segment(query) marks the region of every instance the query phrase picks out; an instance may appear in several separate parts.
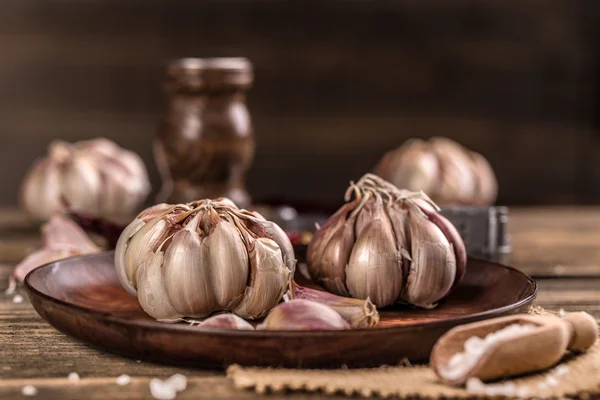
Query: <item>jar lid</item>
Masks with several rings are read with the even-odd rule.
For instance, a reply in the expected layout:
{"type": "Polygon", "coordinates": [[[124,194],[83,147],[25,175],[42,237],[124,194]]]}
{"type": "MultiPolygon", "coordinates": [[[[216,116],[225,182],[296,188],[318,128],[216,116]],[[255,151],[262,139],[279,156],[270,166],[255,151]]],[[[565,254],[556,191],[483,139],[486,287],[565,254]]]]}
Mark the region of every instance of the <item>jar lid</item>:
{"type": "Polygon", "coordinates": [[[249,87],[253,80],[252,65],[248,59],[240,57],[233,57],[229,58],[182,58],[173,60],[168,63],[166,69],[167,84],[174,87],[177,90],[212,90],[235,89],[245,89],[249,87]]]}

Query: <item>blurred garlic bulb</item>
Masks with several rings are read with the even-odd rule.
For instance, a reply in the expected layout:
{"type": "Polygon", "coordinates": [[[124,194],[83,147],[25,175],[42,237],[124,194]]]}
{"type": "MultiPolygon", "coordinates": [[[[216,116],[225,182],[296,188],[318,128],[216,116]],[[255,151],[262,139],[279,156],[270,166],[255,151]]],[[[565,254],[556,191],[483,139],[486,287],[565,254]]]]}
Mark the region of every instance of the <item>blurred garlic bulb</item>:
{"type": "Polygon", "coordinates": [[[23,181],[21,192],[21,205],[31,216],[39,220],[48,220],[54,212],[73,211],[118,222],[127,221],[146,198],[150,190],[150,185],[146,168],[138,155],[122,148],[107,139],[100,139],[78,142],[73,144],[62,141],[53,142],[49,147],[48,155],[34,164],[23,181]]]}
{"type": "Polygon", "coordinates": [[[497,195],[497,181],[494,173],[488,161],[481,155],[471,151],[452,140],[440,137],[435,137],[427,141],[416,139],[410,140],[398,148],[385,154],[375,169],[375,174],[389,181],[399,188],[415,191],[423,191],[439,204],[454,204],[489,205],[495,202],[497,195]]]}
{"type": "Polygon", "coordinates": [[[327,290],[342,296],[350,296],[362,299],[370,299],[378,308],[399,302],[407,303],[426,308],[431,307],[450,292],[451,288],[463,277],[466,266],[466,252],[463,242],[454,226],[438,212],[437,206],[422,192],[411,192],[399,189],[375,175],[366,174],[356,184],[352,183],[346,194],[346,202],[314,235],[307,252],[308,270],[313,280],[323,285],[327,290]]]}
{"type": "Polygon", "coordinates": [[[143,309],[154,318],[161,320],[171,320],[183,317],[205,317],[217,311],[230,311],[243,318],[252,319],[263,317],[278,303],[289,286],[296,262],[292,246],[286,234],[275,224],[266,220],[258,214],[237,208],[231,200],[223,198],[214,200],[204,200],[178,205],[159,204],[142,212],[123,231],[116,246],[115,263],[118,276],[125,289],[137,297],[143,309]]]}

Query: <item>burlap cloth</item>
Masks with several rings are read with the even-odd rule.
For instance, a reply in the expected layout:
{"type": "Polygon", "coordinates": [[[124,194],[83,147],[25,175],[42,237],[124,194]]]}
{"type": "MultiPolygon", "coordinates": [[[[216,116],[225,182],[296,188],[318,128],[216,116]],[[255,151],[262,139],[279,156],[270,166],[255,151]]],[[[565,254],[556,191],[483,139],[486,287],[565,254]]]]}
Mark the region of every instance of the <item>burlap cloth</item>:
{"type": "MultiPolygon", "coordinates": [[[[393,398],[422,398],[429,399],[450,398],[461,399],[494,397],[488,394],[470,392],[463,388],[447,386],[438,380],[432,369],[424,365],[412,366],[408,365],[390,366],[368,369],[311,370],[258,368],[245,368],[238,365],[231,365],[227,371],[227,376],[232,379],[237,388],[253,390],[259,393],[290,391],[317,392],[329,394],[344,394],[350,396],[393,398]]],[[[566,355],[560,364],[568,367],[568,372],[557,377],[556,368],[540,373],[525,376],[511,380],[518,388],[528,387],[528,394],[518,397],[543,399],[556,398],[600,398],[600,341],[585,353],[576,355],[570,354],[566,355]]],[[[529,311],[533,314],[547,314],[546,310],[536,307],[529,311]]]]}

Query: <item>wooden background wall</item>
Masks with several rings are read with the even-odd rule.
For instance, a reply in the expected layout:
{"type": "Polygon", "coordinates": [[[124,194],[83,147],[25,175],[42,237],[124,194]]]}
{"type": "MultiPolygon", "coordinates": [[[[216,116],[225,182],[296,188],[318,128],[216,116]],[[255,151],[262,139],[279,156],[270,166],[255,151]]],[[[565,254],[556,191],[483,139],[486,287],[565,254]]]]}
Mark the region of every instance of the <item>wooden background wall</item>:
{"type": "Polygon", "coordinates": [[[260,197],[279,195],[338,203],[346,184],[372,167],[382,153],[411,137],[449,136],[486,155],[495,168],[501,185],[501,204],[600,202],[600,134],[598,130],[599,57],[598,12],[600,8],[594,0],[536,0],[322,1],[229,0],[225,1],[39,0],[1,0],[0,11],[0,204],[14,204],[18,183],[32,160],[43,153],[48,142],[55,138],[75,140],[104,135],[141,154],[148,164],[156,187],[158,183],[150,146],[165,101],[158,85],[162,63],[175,56],[246,56],[254,62],[256,78],[249,100],[258,142],[256,159],[248,179],[251,194],[260,197]]]}

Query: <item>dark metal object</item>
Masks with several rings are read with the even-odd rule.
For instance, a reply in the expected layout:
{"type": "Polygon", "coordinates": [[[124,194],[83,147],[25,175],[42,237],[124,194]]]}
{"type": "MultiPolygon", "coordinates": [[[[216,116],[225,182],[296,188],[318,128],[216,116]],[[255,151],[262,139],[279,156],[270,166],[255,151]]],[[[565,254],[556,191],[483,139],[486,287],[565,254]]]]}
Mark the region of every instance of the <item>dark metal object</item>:
{"type": "Polygon", "coordinates": [[[173,61],[167,65],[165,87],[169,100],[168,111],[161,124],[155,146],[155,158],[164,184],[158,202],[181,203],[207,198],[228,197],[241,207],[247,208],[251,201],[244,184],[245,174],[252,161],[254,152],[254,140],[250,117],[245,102],[245,94],[253,79],[251,63],[245,58],[226,58],[208,59],[186,58],[173,61]]]}
{"type": "Polygon", "coordinates": [[[469,256],[489,260],[505,263],[509,260],[511,251],[510,237],[508,233],[508,207],[451,206],[442,208],[441,214],[451,221],[459,232],[465,244],[469,256]]]}

